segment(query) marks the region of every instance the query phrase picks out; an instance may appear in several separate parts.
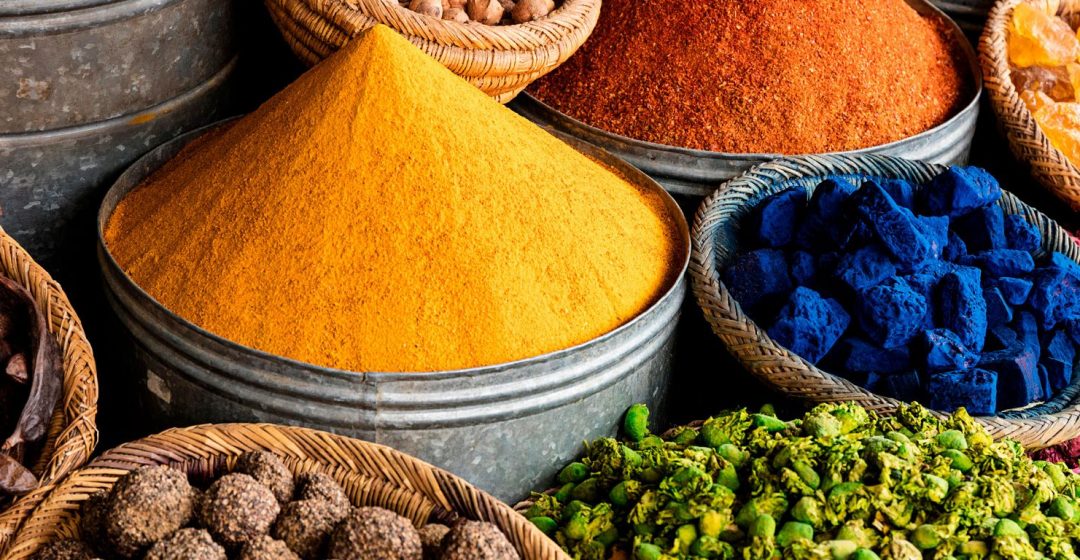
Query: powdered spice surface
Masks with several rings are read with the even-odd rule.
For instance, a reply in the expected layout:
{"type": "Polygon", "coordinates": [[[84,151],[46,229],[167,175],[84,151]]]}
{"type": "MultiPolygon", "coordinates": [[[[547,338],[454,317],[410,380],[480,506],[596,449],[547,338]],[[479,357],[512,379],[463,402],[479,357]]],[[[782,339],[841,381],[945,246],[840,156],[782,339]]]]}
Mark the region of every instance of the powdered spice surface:
{"type": "Polygon", "coordinates": [[[945,22],[923,17],[902,0],[716,0],[708,3],[658,0],[607,0],[591,39],[568,62],[530,88],[537,97],[562,112],[598,128],[645,141],[719,152],[800,154],[852,150],[891,142],[922,132],[947,120],[971,99],[971,77],[959,49],[946,32],[945,22]]]}
{"type": "Polygon", "coordinates": [[[136,283],[173,312],[212,332],[246,346],[317,365],[356,371],[435,371],[496,364],[563,349],[605,334],[641,313],[669,287],[684,255],[659,193],[637,188],[493,101],[387,28],[376,26],[235,125],[190,147],[123,200],[107,225],[106,242],[114,257],[136,283]]]}

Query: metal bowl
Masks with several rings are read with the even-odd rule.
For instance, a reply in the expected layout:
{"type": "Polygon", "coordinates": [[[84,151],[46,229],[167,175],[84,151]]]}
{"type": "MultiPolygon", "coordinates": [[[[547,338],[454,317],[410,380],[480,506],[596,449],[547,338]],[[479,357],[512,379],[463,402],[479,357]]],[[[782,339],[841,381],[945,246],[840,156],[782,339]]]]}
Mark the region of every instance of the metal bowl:
{"type": "MultiPolygon", "coordinates": [[[[671,285],[657,302],[634,319],[610,333],[576,347],[511,363],[463,370],[429,373],[358,373],[313,366],[238,345],[206,331],[170,312],[135,284],[111,257],[102,233],[115,208],[125,195],[206,129],[182,136],[152,151],[126,171],[107,194],[98,217],[98,254],[109,302],[135,345],[129,356],[134,365],[125,381],[136,389],[136,405],[147,430],[207,422],[269,422],[317,428],[391,446],[457,474],[511,504],[552,479],[559,467],[581,452],[583,440],[614,434],[625,409],[639,401],[661,409],[671,368],[675,329],[686,290],[685,272],[689,254],[689,233],[681,212],[672,198],[664,197],[686,255],[672,274],[671,285]]],[[[598,149],[571,138],[563,140],[639,185],[662,192],[661,188],[637,170],[598,149]]]]}
{"type": "MultiPolygon", "coordinates": [[[[554,109],[527,93],[523,93],[510,104],[511,108],[530,120],[593,144],[625,160],[646,173],[679,198],[690,215],[700,201],[722,183],[738,176],[753,166],[771,161],[781,156],[774,154],[739,154],[704,151],[645,142],[608,132],[581,122],[554,109]]],[[[950,30],[961,47],[970,70],[971,81],[975,85],[971,98],[959,112],[947,121],[929,130],[895,142],[843,153],[888,155],[943,164],[957,164],[966,163],[975,131],[982,88],[982,78],[977,56],[960,28],[938,9],[922,0],[907,0],[921,14],[936,16],[948,21],[950,30]]]]}

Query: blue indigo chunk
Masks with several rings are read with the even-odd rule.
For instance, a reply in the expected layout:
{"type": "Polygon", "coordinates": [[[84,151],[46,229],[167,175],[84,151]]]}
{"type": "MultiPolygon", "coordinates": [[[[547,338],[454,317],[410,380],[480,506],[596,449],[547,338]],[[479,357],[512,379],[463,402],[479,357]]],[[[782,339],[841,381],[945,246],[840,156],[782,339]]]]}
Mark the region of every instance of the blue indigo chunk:
{"type": "Polygon", "coordinates": [[[1045,397],[1038,369],[1041,351],[1036,320],[1030,313],[1022,312],[1017,320],[1016,329],[1019,338],[1010,346],[1002,350],[982,354],[978,367],[997,372],[999,389],[997,396],[999,408],[1003,410],[1022,407],[1045,397]]]}
{"type": "Polygon", "coordinates": [[[943,276],[937,287],[937,324],[956,333],[967,348],[980,353],[984,346],[987,327],[987,309],[981,286],[981,271],[977,268],[958,266],[943,276]]]}
{"type": "Polygon", "coordinates": [[[755,209],[752,215],[752,221],[751,225],[756,235],[756,240],[761,246],[776,248],[784,247],[791,243],[807,205],[807,194],[804,188],[794,187],[772,195],[764,199],[755,209]]]}
{"type": "Polygon", "coordinates": [[[1033,288],[1028,301],[1031,308],[1043,329],[1052,330],[1061,322],[1080,317],[1080,265],[1060,253],[1056,252],[1051,255],[1049,263],[1039,268],[1032,274],[1033,288]]]}
{"type": "Polygon", "coordinates": [[[918,218],[918,225],[930,244],[931,250],[932,258],[937,259],[942,258],[950,242],[949,218],[945,216],[923,216],[918,218]]]}
{"type": "Polygon", "coordinates": [[[799,250],[791,253],[789,258],[789,262],[791,277],[794,281],[795,285],[808,286],[812,286],[816,278],[817,263],[815,257],[808,252],[799,250]]]}
{"type": "Polygon", "coordinates": [[[1010,323],[1013,318],[1013,311],[997,288],[989,288],[983,290],[983,296],[986,303],[986,315],[988,328],[990,328],[1010,323]]]}
{"type": "Polygon", "coordinates": [[[840,304],[834,300],[824,298],[814,290],[804,287],[798,287],[791,294],[786,305],[781,309],[777,321],[768,330],[768,334],[777,342],[811,363],[817,363],[828,353],[850,324],[850,317],[840,304]]]}
{"type": "Polygon", "coordinates": [[[1043,399],[1051,399],[1053,392],[1049,379],[1049,371],[1044,363],[1040,363],[1038,366],[1038,374],[1043,394],[1043,399]]]}
{"type": "Polygon", "coordinates": [[[841,367],[848,373],[866,373],[875,372],[883,374],[892,374],[911,369],[911,358],[908,346],[901,346],[893,348],[882,348],[858,337],[848,336],[839,342],[835,351],[842,361],[841,367]]]}
{"type": "Polygon", "coordinates": [[[948,243],[942,255],[944,259],[955,262],[968,254],[967,247],[963,240],[954,232],[950,231],[948,235],[948,243]]]}
{"type": "Polygon", "coordinates": [[[954,218],[964,216],[975,210],[994,204],[1001,198],[1002,194],[998,181],[986,171],[975,167],[959,167],[953,166],[933,179],[921,188],[920,195],[923,210],[930,215],[946,215],[954,218]]]}
{"type": "Polygon", "coordinates": [[[1000,325],[988,329],[986,344],[984,350],[988,351],[1004,349],[1009,347],[1016,343],[1020,336],[1015,331],[1010,325],[1000,325]]]}
{"type": "Polygon", "coordinates": [[[909,181],[901,179],[881,179],[880,183],[882,187],[897,204],[910,210],[914,210],[915,202],[915,191],[914,187],[909,181]]]}
{"type": "Polygon", "coordinates": [[[1053,393],[1062,390],[1071,383],[1076,356],[1076,346],[1067,332],[1059,329],[1051,334],[1045,348],[1042,362],[1047,370],[1049,383],[1053,393]]]}
{"type": "Polygon", "coordinates": [[[889,251],[897,262],[914,269],[933,257],[931,243],[924,234],[919,221],[910,210],[898,205],[880,185],[872,181],[866,181],[855,195],[859,213],[863,219],[874,231],[881,242],[889,251]]]}
{"type": "Polygon", "coordinates": [[[824,250],[828,247],[838,247],[843,227],[843,218],[849,197],[856,191],[856,186],[844,180],[827,179],[818,185],[813,191],[802,222],[795,236],[795,242],[800,248],[824,250]]]}
{"type": "Polygon", "coordinates": [[[1042,235],[1039,229],[1022,215],[1014,214],[1005,217],[1005,229],[1009,247],[1013,249],[1035,253],[1040,250],[1042,243],[1042,235]]]}
{"type": "Polygon", "coordinates": [[[913,289],[902,278],[892,278],[880,284],[860,291],[856,300],[856,307],[860,326],[872,341],[886,348],[894,348],[909,343],[918,332],[924,329],[927,315],[930,311],[927,299],[913,289]]]}
{"type": "Polygon", "coordinates": [[[996,280],[994,284],[1000,291],[1008,304],[1014,306],[1020,306],[1025,304],[1034,284],[1029,280],[1020,278],[1002,277],[996,280]]]}
{"type": "Polygon", "coordinates": [[[858,290],[874,286],[895,275],[897,271],[888,254],[876,244],[866,246],[854,252],[843,255],[836,266],[836,276],[853,290],[858,290]]]}
{"type": "Polygon", "coordinates": [[[1010,249],[998,249],[982,252],[968,257],[967,261],[976,265],[983,269],[987,276],[996,278],[1005,276],[1014,277],[1029,274],[1034,270],[1035,264],[1031,254],[1025,251],[1010,249]]]}
{"type": "Polygon", "coordinates": [[[865,387],[872,392],[903,401],[918,401],[923,400],[924,394],[919,374],[914,369],[901,373],[889,375],[873,373],[868,374],[865,387]]]}
{"type": "Polygon", "coordinates": [[[954,231],[963,239],[970,253],[998,249],[1003,249],[1007,247],[1004,228],[1004,212],[999,206],[989,206],[974,211],[966,216],[953,222],[954,231]]]}
{"type": "Polygon", "coordinates": [[[997,399],[998,379],[996,372],[980,369],[931,374],[928,381],[927,392],[929,396],[929,408],[950,413],[962,407],[972,415],[983,416],[994,415],[998,409],[997,399]]]}
{"type": "Polygon", "coordinates": [[[741,305],[747,309],[754,307],[766,299],[786,295],[792,288],[785,256],[782,251],[773,249],[760,249],[736,256],[733,263],[725,272],[725,282],[730,292],[741,305]]]}
{"type": "Polygon", "coordinates": [[[923,332],[922,345],[926,352],[926,368],[928,372],[935,373],[949,371],[961,371],[970,369],[978,363],[980,355],[964,346],[958,335],[947,329],[934,329],[923,332]]]}

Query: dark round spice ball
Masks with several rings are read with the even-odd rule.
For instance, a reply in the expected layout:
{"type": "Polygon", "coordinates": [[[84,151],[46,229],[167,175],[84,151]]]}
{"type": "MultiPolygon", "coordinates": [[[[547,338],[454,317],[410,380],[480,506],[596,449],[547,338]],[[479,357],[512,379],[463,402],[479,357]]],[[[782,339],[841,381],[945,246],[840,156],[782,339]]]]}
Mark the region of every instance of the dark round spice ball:
{"type": "Polygon", "coordinates": [[[231,473],[216,480],[206,491],[200,505],[199,518],[202,526],[206,528],[216,540],[229,547],[237,547],[247,540],[262,534],[266,534],[280,511],[280,506],[271,490],[247,474],[231,473]]]}
{"type": "Polygon", "coordinates": [[[205,529],[186,528],[181,529],[164,539],[159,541],[153,545],[145,556],[143,560],[227,560],[225,549],[214,541],[209,533],[205,529]]]}
{"type": "Polygon", "coordinates": [[[434,524],[427,524],[418,531],[421,541],[424,560],[439,560],[441,553],[442,544],[450,529],[446,525],[434,524]]]}
{"type": "Polygon", "coordinates": [[[244,453],[238,460],[233,472],[247,474],[268,487],[274,494],[279,503],[284,504],[292,500],[294,492],[294,477],[292,473],[280,457],[272,453],[261,451],[244,453]]]}
{"type": "Polygon", "coordinates": [[[302,473],[298,478],[298,500],[321,499],[331,503],[336,522],[342,521],[353,507],[344,489],[334,478],[327,474],[319,472],[302,473]]]}
{"type": "Polygon", "coordinates": [[[515,549],[502,532],[494,525],[486,522],[466,521],[457,524],[451,529],[445,538],[441,556],[442,560],[519,560],[520,558],[515,549]]]}
{"type": "Polygon", "coordinates": [[[106,491],[100,491],[88,497],[82,504],[78,526],[80,538],[94,550],[98,552],[105,552],[107,547],[105,527],[109,495],[106,491]]]}
{"type": "Polygon", "coordinates": [[[261,535],[246,542],[235,560],[300,560],[296,553],[289,549],[285,542],[273,538],[268,535],[261,535]]]}
{"type": "Polygon", "coordinates": [[[127,558],[134,557],[152,544],[187,524],[192,518],[194,502],[192,489],[184,472],[165,466],[140,467],[118,480],[109,498],[105,523],[105,530],[109,544],[117,555],[127,558]]]}
{"type": "Polygon", "coordinates": [[[328,538],[338,521],[333,514],[333,506],[325,500],[301,500],[292,502],[284,506],[272,529],[272,536],[284,542],[304,560],[314,560],[321,557],[328,538]]]}
{"type": "Polygon", "coordinates": [[[37,551],[33,557],[34,560],[92,560],[96,557],[87,545],[80,541],[72,539],[63,539],[48,544],[37,551]]]}
{"type": "Polygon", "coordinates": [[[331,536],[328,552],[328,558],[377,558],[381,560],[422,560],[422,550],[419,534],[409,520],[393,512],[381,508],[371,507],[361,507],[351,511],[344,521],[337,526],[331,536]]]}

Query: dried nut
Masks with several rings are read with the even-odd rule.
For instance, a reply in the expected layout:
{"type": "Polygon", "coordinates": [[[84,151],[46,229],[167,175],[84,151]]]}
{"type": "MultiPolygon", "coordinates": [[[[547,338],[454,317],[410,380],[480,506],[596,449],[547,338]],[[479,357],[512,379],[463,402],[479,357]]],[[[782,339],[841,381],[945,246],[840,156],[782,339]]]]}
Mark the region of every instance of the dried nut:
{"type": "Polygon", "coordinates": [[[443,19],[455,21],[461,23],[467,23],[470,21],[468,15],[464,10],[456,8],[450,8],[444,12],[443,19]]]}
{"type": "Polygon", "coordinates": [[[467,14],[470,19],[486,25],[494,25],[499,23],[502,18],[505,10],[499,0],[467,0],[466,7],[467,14]]]}
{"type": "Polygon", "coordinates": [[[412,0],[408,7],[413,11],[422,14],[442,19],[443,14],[443,7],[442,0],[412,0]]]}
{"type": "Polygon", "coordinates": [[[537,20],[547,16],[555,7],[554,0],[519,0],[516,4],[511,12],[512,19],[516,23],[523,23],[537,20]]]}

